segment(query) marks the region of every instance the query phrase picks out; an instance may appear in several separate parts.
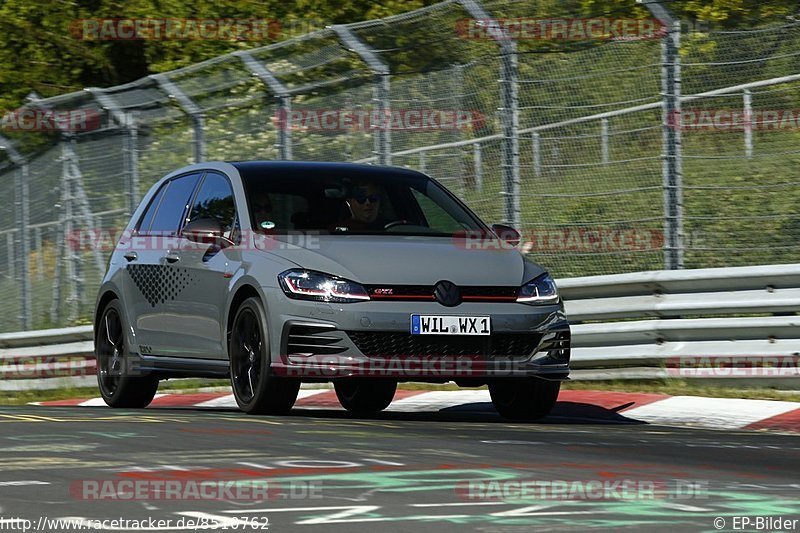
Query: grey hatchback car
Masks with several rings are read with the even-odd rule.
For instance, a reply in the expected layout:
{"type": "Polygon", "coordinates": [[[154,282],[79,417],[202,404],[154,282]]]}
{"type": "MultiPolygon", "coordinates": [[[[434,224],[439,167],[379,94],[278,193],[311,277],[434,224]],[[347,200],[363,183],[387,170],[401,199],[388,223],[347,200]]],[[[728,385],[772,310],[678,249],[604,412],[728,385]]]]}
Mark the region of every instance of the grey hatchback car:
{"type": "Polygon", "coordinates": [[[569,374],[570,330],[555,283],[542,267],[526,259],[516,248],[521,236],[515,229],[501,225],[487,226],[447,189],[426,175],[409,169],[340,163],[250,161],[205,163],[188,166],[163,177],[146,194],[116,245],[98,294],[94,325],[99,388],[106,403],[114,407],[146,407],[154,398],[159,380],[182,377],[229,377],[238,406],[247,413],[283,414],[292,408],[302,382],[332,382],[341,405],[350,412],[368,416],[388,407],[400,382],[452,382],[464,387],[488,386],[494,406],[506,418],[528,420],[546,416],[557,400],[560,384],[569,374]]]}

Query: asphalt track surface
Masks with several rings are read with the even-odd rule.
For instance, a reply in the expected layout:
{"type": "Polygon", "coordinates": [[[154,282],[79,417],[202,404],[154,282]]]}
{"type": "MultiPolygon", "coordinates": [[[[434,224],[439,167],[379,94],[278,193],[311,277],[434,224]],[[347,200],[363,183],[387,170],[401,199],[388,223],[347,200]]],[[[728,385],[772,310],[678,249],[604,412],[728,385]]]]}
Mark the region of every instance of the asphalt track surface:
{"type": "Polygon", "coordinates": [[[0,407],[0,530],[22,530],[17,518],[32,520],[29,531],[77,531],[77,526],[59,527],[46,520],[75,516],[94,528],[103,525],[91,521],[122,518],[133,521],[126,524],[105,523],[106,530],[193,531],[204,519],[211,531],[271,531],[367,532],[388,531],[474,531],[493,532],[614,530],[619,531],[716,531],[724,518],[724,530],[732,531],[738,516],[800,519],[800,437],[788,435],[660,427],[629,422],[622,418],[602,422],[570,417],[552,417],[538,423],[508,423],[489,410],[456,409],[426,413],[389,413],[366,420],[333,409],[297,410],[285,417],[249,416],[232,409],[181,409],[113,410],[101,407],[0,407]],[[197,481],[236,481],[243,491],[214,500],[196,496],[197,481]],[[140,500],[119,482],[135,480],[152,492],[140,500]],[[247,487],[263,487],[268,487],[267,501],[249,501],[247,487]],[[180,499],[166,499],[165,481],[180,481],[180,499]],[[537,482],[541,492],[519,496],[521,482],[537,482]]]}

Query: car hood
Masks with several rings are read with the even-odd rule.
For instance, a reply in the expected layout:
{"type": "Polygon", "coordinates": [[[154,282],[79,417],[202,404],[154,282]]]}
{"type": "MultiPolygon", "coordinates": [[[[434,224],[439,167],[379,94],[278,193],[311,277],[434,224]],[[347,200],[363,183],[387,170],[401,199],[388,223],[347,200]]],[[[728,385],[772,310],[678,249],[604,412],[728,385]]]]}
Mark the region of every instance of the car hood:
{"type": "Polygon", "coordinates": [[[275,243],[267,251],[292,262],[303,268],[332,274],[368,285],[377,284],[429,285],[446,279],[458,285],[518,286],[544,272],[542,268],[528,261],[515,249],[468,249],[449,238],[408,236],[355,236],[324,235],[305,238],[305,242],[293,244],[298,241],[297,237],[274,236],[275,243]]]}

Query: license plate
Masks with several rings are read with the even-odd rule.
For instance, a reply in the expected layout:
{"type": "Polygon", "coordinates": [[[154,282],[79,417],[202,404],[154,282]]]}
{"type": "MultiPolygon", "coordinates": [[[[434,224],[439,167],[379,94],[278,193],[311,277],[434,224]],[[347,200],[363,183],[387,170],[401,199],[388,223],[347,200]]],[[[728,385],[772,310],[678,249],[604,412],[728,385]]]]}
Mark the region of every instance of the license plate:
{"type": "Polygon", "coordinates": [[[464,335],[490,335],[490,317],[486,316],[459,316],[437,315],[411,315],[411,334],[464,335]]]}

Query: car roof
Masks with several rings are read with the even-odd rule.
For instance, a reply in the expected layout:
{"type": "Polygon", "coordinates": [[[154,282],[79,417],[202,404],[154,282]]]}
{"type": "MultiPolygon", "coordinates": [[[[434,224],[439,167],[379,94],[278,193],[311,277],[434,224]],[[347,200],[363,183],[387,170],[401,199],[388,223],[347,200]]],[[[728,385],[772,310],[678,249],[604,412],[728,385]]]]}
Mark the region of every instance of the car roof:
{"type": "Polygon", "coordinates": [[[378,174],[384,177],[388,175],[421,177],[426,176],[418,171],[399,167],[382,166],[352,163],[332,162],[285,161],[228,161],[234,167],[243,175],[279,173],[283,177],[294,174],[299,176],[313,174],[319,175],[336,174],[340,175],[345,173],[349,176],[374,176],[378,174]]]}

